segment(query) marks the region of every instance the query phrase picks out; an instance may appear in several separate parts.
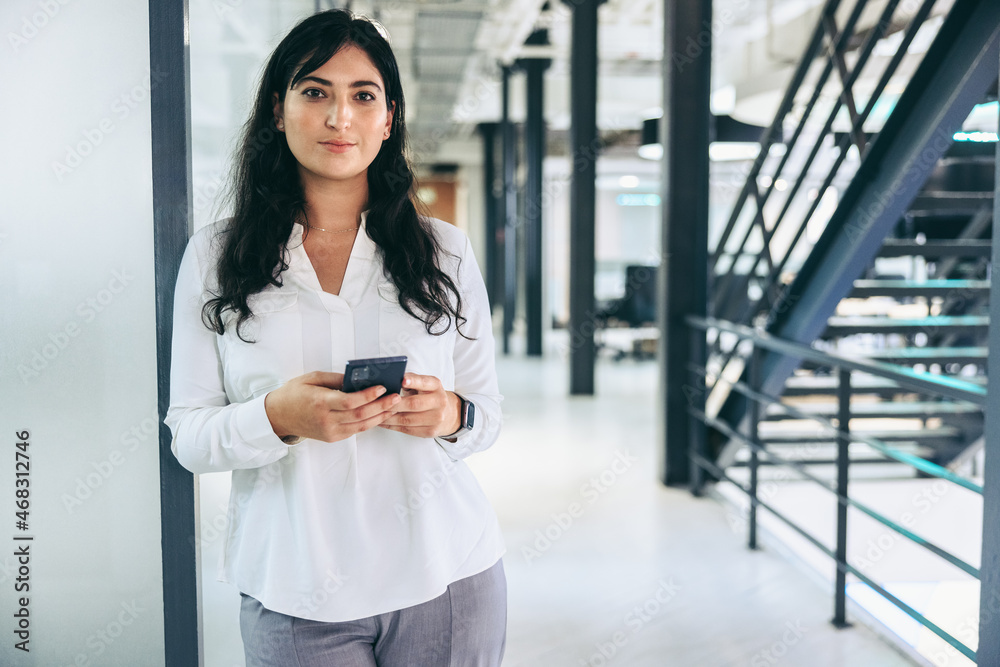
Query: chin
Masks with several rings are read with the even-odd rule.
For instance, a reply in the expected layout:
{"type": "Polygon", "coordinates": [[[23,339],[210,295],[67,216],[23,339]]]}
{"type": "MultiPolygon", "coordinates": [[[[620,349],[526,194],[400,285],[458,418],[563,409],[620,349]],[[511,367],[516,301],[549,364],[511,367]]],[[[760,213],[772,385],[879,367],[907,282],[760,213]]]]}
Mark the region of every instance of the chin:
{"type": "Polygon", "coordinates": [[[326,180],[341,182],[355,180],[366,176],[366,172],[353,172],[349,173],[338,173],[325,175],[326,180]]]}
{"type": "Polygon", "coordinates": [[[366,170],[362,169],[328,169],[309,169],[315,178],[337,182],[354,180],[366,174],[366,170]]]}

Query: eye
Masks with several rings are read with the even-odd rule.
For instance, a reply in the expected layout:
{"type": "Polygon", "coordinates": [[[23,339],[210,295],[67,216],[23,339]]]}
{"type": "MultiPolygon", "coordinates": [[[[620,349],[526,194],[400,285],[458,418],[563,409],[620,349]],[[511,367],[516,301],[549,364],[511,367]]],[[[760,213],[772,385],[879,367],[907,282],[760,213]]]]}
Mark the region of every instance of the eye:
{"type": "Polygon", "coordinates": [[[301,92],[303,96],[311,98],[318,98],[324,96],[324,94],[322,90],[315,88],[309,88],[301,92]]]}
{"type": "Polygon", "coordinates": [[[374,101],[377,99],[375,95],[369,92],[364,91],[359,93],[359,97],[364,101],[374,101]]]}

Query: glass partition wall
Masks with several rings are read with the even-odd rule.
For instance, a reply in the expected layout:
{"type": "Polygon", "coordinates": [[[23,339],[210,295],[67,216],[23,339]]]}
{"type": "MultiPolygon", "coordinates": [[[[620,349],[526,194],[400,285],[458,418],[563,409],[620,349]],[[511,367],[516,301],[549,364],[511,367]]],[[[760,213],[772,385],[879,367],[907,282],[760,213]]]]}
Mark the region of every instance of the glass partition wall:
{"type": "Polygon", "coordinates": [[[164,653],[159,477],[150,113],[150,89],[177,73],[150,71],[147,5],[103,0],[76,3],[9,0],[0,4],[0,26],[4,27],[0,74],[5,89],[2,131],[5,158],[0,161],[0,283],[4,287],[0,315],[0,543],[0,665],[145,665],[160,662],[164,653]]]}

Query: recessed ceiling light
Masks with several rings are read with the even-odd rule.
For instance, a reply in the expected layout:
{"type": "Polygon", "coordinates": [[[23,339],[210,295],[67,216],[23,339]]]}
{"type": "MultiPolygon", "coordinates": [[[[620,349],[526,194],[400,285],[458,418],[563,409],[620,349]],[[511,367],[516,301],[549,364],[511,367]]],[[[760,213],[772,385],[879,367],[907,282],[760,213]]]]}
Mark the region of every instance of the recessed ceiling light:
{"type": "Polygon", "coordinates": [[[663,151],[662,145],[657,143],[658,144],[649,144],[641,145],[638,149],[639,156],[645,159],[654,161],[662,159],[663,151]]]}
{"type": "Polygon", "coordinates": [[[755,159],[760,151],[760,146],[758,143],[730,142],[713,142],[709,147],[709,155],[711,160],[716,161],[728,161],[751,160],[755,159]]]}

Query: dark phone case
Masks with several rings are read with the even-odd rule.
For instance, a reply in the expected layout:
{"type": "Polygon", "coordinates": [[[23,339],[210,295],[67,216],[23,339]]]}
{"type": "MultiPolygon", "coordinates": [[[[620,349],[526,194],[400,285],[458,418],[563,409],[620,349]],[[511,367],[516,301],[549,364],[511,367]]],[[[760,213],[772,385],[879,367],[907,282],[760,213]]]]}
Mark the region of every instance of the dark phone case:
{"type": "Polygon", "coordinates": [[[343,392],[353,392],[362,390],[375,385],[383,385],[386,389],[386,394],[396,393],[401,394],[403,378],[408,357],[401,356],[364,359],[349,360],[345,369],[343,387],[343,392]],[[356,378],[359,374],[364,377],[356,378]]]}

